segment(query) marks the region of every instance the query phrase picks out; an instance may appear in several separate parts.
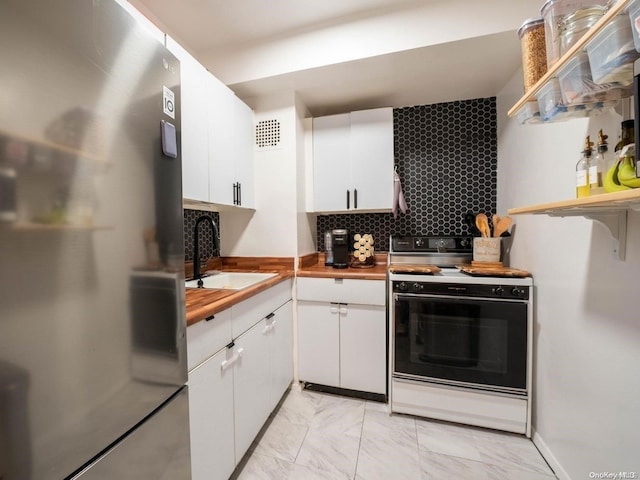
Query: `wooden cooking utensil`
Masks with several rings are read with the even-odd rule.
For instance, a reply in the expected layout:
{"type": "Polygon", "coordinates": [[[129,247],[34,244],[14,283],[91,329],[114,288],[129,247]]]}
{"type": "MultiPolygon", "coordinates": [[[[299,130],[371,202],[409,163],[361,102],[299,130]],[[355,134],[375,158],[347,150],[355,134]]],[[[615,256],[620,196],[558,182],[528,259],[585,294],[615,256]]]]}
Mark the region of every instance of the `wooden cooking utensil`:
{"type": "Polygon", "coordinates": [[[495,235],[495,228],[498,223],[499,222],[501,217],[497,214],[493,214],[491,218],[492,225],[494,229],[494,237],[495,235]]]}
{"type": "Polygon", "coordinates": [[[504,232],[508,231],[512,224],[512,219],[508,215],[504,217],[500,218],[498,222],[494,222],[494,237],[500,237],[504,232]]]}
{"type": "Polygon", "coordinates": [[[476,216],[476,225],[481,234],[482,237],[488,237],[490,236],[490,232],[488,222],[488,217],[483,213],[478,213],[476,216]]]}

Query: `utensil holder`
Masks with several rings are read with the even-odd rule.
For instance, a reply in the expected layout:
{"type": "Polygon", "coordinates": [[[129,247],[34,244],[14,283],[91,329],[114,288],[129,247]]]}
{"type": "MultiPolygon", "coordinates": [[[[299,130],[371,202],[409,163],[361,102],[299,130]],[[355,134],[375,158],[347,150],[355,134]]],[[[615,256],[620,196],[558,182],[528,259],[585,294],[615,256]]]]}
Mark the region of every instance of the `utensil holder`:
{"type": "Polygon", "coordinates": [[[501,250],[501,237],[475,237],[473,243],[473,262],[482,262],[495,263],[500,262],[501,250]]]}

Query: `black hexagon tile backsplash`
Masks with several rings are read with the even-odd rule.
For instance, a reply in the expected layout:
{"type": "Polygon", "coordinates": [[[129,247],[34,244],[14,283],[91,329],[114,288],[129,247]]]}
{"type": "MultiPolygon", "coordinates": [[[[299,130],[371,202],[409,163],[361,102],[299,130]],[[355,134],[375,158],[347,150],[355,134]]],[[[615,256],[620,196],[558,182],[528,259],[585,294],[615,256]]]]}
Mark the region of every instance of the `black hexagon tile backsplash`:
{"type": "Polygon", "coordinates": [[[480,212],[493,213],[496,209],[497,160],[497,122],[495,97],[394,109],[394,160],[398,170],[408,208],[407,215],[400,214],[396,220],[391,213],[319,215],[317,219],[317,240],[318,250],[324,250],[324,233],[335,228],[346,228],[353,233],[369,233],[375,238],[377,251],[388,251],[390,235],[465,235],[470,234],[462,218],[468,212],[480,212]]]}
{"type": "MultiPolygon", "coordinates": [[[[185,261],[193,261],[194,251],[194,235],[196,220],[203,215],[207,215],[211,217],[219,230],[220,226],[219,212],[198,211],[198,210],[184,209],[184,237],[185,261]]],[[[213,256],[213,231],[211,227],[208,223],[204,222],[199,225],[199,247],[201,254],[200,256],[203,261],[213,256]]]]}
{"type": "MultiPolygon", "coordinates": [[[[324,250],[324,233],[335,228],[346,228],[353,233],[370,233],[374,238],[376,251],[388,251],[390,235],[469,235],[463,219],[466,212],[479,212],[494,213],[496,209],[497,161],[497,131],[496,98],[492,97],[394,109],[394,161],[397,166],[408,208],[407,214],[400,214],[395,220],[392,213],[385,213],[318,215],[317,220],[317,243],[319,252],[324,250]]],[[[210,214],[219,227],[219,213],[184,209],[185,262],[193,259],[193,235],[196,219],[203,214],[210,214]]],[[[202,224],[199,241],[203,247],[202,257],[206,259],[213,254],[210,247],[213,233],[207,224],[202,224]]]]}

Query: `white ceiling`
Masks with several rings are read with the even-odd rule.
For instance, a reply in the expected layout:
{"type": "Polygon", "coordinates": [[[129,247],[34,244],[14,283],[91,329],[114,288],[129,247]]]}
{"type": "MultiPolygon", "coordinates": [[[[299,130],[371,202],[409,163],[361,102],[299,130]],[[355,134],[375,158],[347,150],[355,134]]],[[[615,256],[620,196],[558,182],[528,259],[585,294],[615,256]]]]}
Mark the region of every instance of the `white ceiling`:
{"type": "Polygon", "coordinates": [[[330,24],[342,23],[365,16],[375,16],[387,11],[408,8],[418,3],[424,3],[433,0],[229,0],[133,0],[131,4],[143,6],[172,30],[176,38],[186,41],[193,51],[215,50],[229,46],[272,40],[280,36],[315,30],[330,24]]]}
{"type": "MultiPolygon", "coordinates": [[[[397,15],[423,14],[430,5],[442,10],[447,2],[439,0],[130,0],[130,2],[179,42],[250,105],[258,97],[284,91],[295,91],[313,116],[381,106],[396,107],[495,96],[520,67],[521,61],[519,41],[515,32],[524,15],[534,16],[541,0],[517,0],[530,5],[523,15],[520,10],[509,26],[481,36],[370,55],[313,67],[306,66],[253,77],[239,78],[229,73],[228,59],[233,58],[234,52],[242,52],[243,60],[252,49],[263,49],[266,44],[276,45],[317,32],[383,18],[402,18],[397,15]]],[[[447,3],[458,5],[475,3],[477,0],[453,0],[447,3]]],[[[403,24],[392,25],[399,37],[403,34],[403,24]]],[[[510,5],[500,0],[492,0],[492,4],[510,5]]]]}

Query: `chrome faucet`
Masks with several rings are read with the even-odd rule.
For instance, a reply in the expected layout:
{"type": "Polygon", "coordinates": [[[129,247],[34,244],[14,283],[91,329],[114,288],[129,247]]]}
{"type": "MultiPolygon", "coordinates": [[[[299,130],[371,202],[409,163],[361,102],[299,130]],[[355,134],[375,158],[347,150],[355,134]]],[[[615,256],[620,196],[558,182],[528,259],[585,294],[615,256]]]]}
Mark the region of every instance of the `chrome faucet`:
{"type": "Polygon", "coordinates": [[[216,224],[210,216],[206,215],[198,217],[195,224],[194,233],[194,248],[193,271],[193,278],[198,280],[197,284],[199,288],[203,288],[203,283],[200,272],[199,241],[199,237],[198,232],[200,223],[205,222],[209,223],[213,232],[213,255],[217,252],[219,253],[220,243],[219,232],[216,224]]]}

